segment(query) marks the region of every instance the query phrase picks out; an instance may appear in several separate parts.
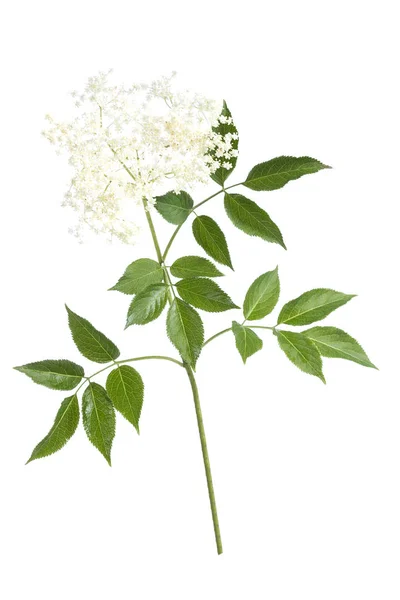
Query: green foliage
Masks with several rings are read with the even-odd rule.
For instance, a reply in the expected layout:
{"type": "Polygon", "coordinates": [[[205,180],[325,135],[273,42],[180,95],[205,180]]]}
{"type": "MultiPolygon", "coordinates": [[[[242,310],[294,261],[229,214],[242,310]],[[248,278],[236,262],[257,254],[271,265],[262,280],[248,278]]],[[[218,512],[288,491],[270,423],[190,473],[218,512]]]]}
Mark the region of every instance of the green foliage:
{"type": "Polygon", "coordinates": [[[163,270],[159,263],[149,258],[141,258],[131,263],[126,269],[122,277],[118,281],[110,290],[115,290],[130,295],[137,294],[148,286],[152,284],[160,283],[163,279],[163,270]]]}
{"type": "Polygon", "coordinates": [[[79,404],[76,394],[63,400],[56,415],[54,423],[47,435],[40,441],[34,449],[27,463],[40,458],[48,456],[60,450],[65,445],[75,432],[79,421],[79,404]]]}
{"type": "Polygon", "coordinates": [[[208,255],[216,261],[233,269],[229,252],[225,236],[219,226],[211,217],[203,215],[195,218],[192,228],[195,239],[208,255]]]}
{"type": "MultiPolygon", "coordinates": [[[[77,392],[83,387],[82,380],[88,382],[82,398],[82,420],[88,438],[111,465],[111,450],[115,433],[116,409],[138,430],[144,397],[144,387],[141,375],[127,363],[147,359],[161,359],[183,366],[191,385],[202,449],[218,553],[223,552],[206,441],[197,386],[193,371],[204,345],[204,330],[202,320],[195,308],[211,312],[220,312],[239,308],[211,278],[223,276],[212,261],[199,256],[181,256],[169,267],[164,263],[178,231],[191,214],[195,217],[192,226],[193,236],[204,252],[216,262],[233,269],[230,253],[224,233],[214,219],[206,215],[197,216],[195,210],[223,192],[225,211],[232,224],[245,233],[286,248],[279,228],[259,205],[241,194],[227,193],[224,183],[236,167],[238,146],[238,133],[225,100],[219,121],[213,128],[214,150],[208,150],[208,156],[221,165],[211,176],[221,189],[195,205],[189,193],[169,191],[155,199],[155,208],[162,217],[176,227],[163,252],[152,221],[152,211],[145,212],[157,259],[141,258],[134,260],[111,289],[132,296],[125,327],[135,324],[145,324],[157,319],[170,301],[166,322],[167,335],[183,360],[161,355],[139,356],[121,361],[116,360],[120,353],[115,344],[86,320],[67,308],[70,329],[75,343],[81,353],[91,361],[108,364],[87,378],[81,366],[66,360],[47,360],[15,367],[35,382],[56,390],[71,390],[80,385],[75,394],[62,402],[50,431],[34,449],[28,462],[51,454],[61,449],[76,431],[80,416],[77,392]],[[105,371],[109,372],[105,388],[91,380],[105,371]],[[171,283],[168,268],[172,276],[180,280],[175,285],[171,283]]],[[[243,305],[244,323],[233,321],[232,326],[212,335],[205,344],[232,330],[237,349],[244,363],[263,347],[263,342],[253,329],[272,330],[283,352],[297,368],[320,379],[325,383],[321,356],[346,359],[376,369],[358,342],[343,331],[334,327],[313,327],[301,333],[279,330],[275,327],[251,324],[271,314],[277,303],[280,293],[278,267],[256,278],[247,291],[243,305]]],[[[228,186],[228,191],[240,185],[255,191],[276,190],[301,177],[330,167],[312,158],[282,156],[257,165],[249,172],[246,181],[228,186]]],[[[307,325],[324,318],[353,297],[330,289],[313,289],[284,304],[277,321],[292,326],[307,325]]],[[[136,169],[130,170],[123,155],[110,145],[110,158],[114,154],[117,166],[132,178],[131,185],[138,186],[136,169]]],[[[240,257],[252,263],[254,256],[246,253],[246,248],[239,247],[240,257]]],[[[145,209],[149,208],[149,201],[146,195],[142,198],[145,209]]],[[[151,174],[148,183],[155,180],[151,174]]]]}
{"type": "Polygon", "coordinates": [[[89,321],[73,312],[66,306],[68,314],[69,325],[73,339],[77,347],[81,354],[90,360],[99,363],[107,363],[117,359],[120,354],[119,350],[112,341],[108,339],[105,335],[93,327],[89,321]]]}
{"type": "Polygon", "coordinates": [[[193,201],[190,195],[183,191],[177,193],[170,191],[164,195],[156,198],[155,206],[158,212],[162,215],[164,219],[170,223],[177,225],[183,224],[189,215],[193,207],[193,201]]]}
{"type": "MultiPolygon", "coordinates": [[[[237,162],[237,157],[232,157],[223,161],[230,163],[232,169],[226,169],[223,167],[218,168],[210,177],[218,184],[222,186],[234,169],[237,162]]],[[[224,136],[227,134],[238,134],[236,126],[232,123],[228,124],[222,123],[218,123],[218,125],[212,128],[214,133],[224,136]]],[[[230,118],[232,117],[231,113],[224,99],[221,115],[230,118]]],[[[239,139],[232,141],[232,147],[234,150],[238,150],[239,139]]],[[[215,154],[215,150],[209,153],[215,160],[221,160],[215,154]]]]}
{"type": "Polygon", "coordinates": [[[107,378],[106,387],[107,393],[114,406],[136,429],[139,434],[139,421],[143,403],[144,393],[144,386],[143,381],[139,373],[133,368],[127,365],[122,365],[111,371],[107,378]]]}
{"type": "Polygon", "coordinates": [[[147,287],[134,297],[129,307],[125,329],[133,324],[144,325],[158,318],[164,309],[168,298],[168,286],[164,284],[155,284],[147,287]]]}
{"type": "Polygon", "coordinates": [[[352,299],[356,295],[350,295],[324,288],[321,288],[308,291],[284,305],[278,317],[278,324],[286,324],[295,326],[306,325],[323,319],[332,312],[352,299]]]}
{"type": "Polygon", "coordinates": [[[298,179],[304,175],[315,173],[322,169],[331,168],[317,160],[309,157],[293,157],[281,156],[255,166],[249,173],[246,180],[243,185],[255,191],[269,191],[281,188],[287,183],[292,180],[298,179]]]}
{"type": "Polygon", "coordinates": [[[173,276],[177,278],[207,277],[218,277],[223,275],[212,262],[205,258],[196,256],[186,256],[177,259],[171,266],[170,271],[173,276]]]}
{"type": "Polygon", "coordinates": [[[280,285],[278,273],[278,266],[276,269],[265,273],[258,277],[251,285],[245,297],[243,308],[244,315],[247,321],[258,320],[263,318],[272,312],[278,302],[280,291],[280,285]]]}
{"type": "Polygon", "coordinates": [[[101,453],[105,458],[111,467],[111,455],[110,457],[112,443],[115,435],[115,413],[113,405],[104,388],[100,385],[96,383],[90,383],[83,393],[82,402],[82,414],[83,424],[88,437],[91,442],[101,453]]]}
{"type": "Polygon", "coordinates": [[[286,249],[280,230],[265,211],[259,207],[256,203],[239,194],[231,194],[225,193],[225,198],[224,202],[226,213],[234,225],[239,229],[251,236],[257,236],[269,242],[278,244],[286,249]]]}
{"type": "Polygon", "coordinates": [[[204,330],[201,318],[195,309],[185,302],[175,297],[169,309],[167,319],[167,333],[169,338],[180,354],[184,361],[194,368],[201,351],[204,340],[204,330]]]}
{"type": "Polygon", "coordinates": [[[45,360],[43,361],[35,362],[14,368],[30,377],[34,382],[42,385],[54,390],[73,390],[79,383],[84,375],[84,371],[82,367],[68,360],[45,360]]]}
{"type": "Polygon", "coordinates": [[[197,308],[210,312],[221,312],[235,308],[239,308],[223,290],[212,280],[205,278],[193,278],[189,279],[184,279],[178,282],[176,286],[179,294],[183,300],[197,308]]]}
{"type": "Polygon", "coordinates": [[[333,358],[340,358],[352,361],[366,367],[377,368],[369,359],[366,353],[357,341],[344,331],[335,327],[325,327],[317,326],[302,332],[302,333],[314,343],[322,356],[333,358]]]}
{"type": "Polygon", "coordinates": [[[326,383],[322,370],[322,362],[320,354],[314,344],[306,336],[301,333],[293,332],[289,331],[275,330],[275,335],[277,336],[280,347],[292,363],[301,370],[317,377],[326,383]]]}
{"type": "Polygon", "coordinates": [[[244,363],[246,363],[247,358],[248,358],[257,352],[262,348],[263,344],[262,340],[257,336],[255,332],[248,327],[242,325],[235,321],[232,321],[232,330],[235,338],[236,346],[241,356],[244,363]]]}

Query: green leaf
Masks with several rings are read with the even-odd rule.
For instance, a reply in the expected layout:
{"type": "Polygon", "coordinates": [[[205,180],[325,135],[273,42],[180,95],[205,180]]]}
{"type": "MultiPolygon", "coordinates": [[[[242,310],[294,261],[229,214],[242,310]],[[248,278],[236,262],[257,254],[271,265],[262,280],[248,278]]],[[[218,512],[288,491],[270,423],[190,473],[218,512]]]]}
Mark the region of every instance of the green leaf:
{"type": "Polygon", "coordinates": [[[152,284],[160,283],[163,279],[163,270],[158,262],[147,258],[141,258],[131,263],[126,269],[122,277],[118,281],[110,290],[115,290],[130,295],[137,294],[148,286],[152,284]]]}
{"type": "Polygon", "coordinates": [[[165,307],[168,296],[168,287],[164,284],[154,284],[146,288],[134,297],[128,310],[127,319],[125,329],[133,324],[137,324],[141,325],[149,323],[159,317],[165,307]]]}
{"type": "MultiPolygon", "coordinates": [[[[219,163],[226,162],[230,164],[232,168],[228,169],[221,166],[211,175],[211,178],[218,184],[222,186],[234,169],[237,162],[237,156],[232,156],[228,159],[225,157],[218,157],[215,150],[210,151],[210,156],[219,163]]],[[[232,149],[236,151],[238,150],[238,139],[231,139],[231,135],[238,136],[238,132],[236,127],[233,122],[225,123],[218,122],[218,125],[211,127],[214,133],[222,137],[222,141],[229,142],[232,149]]],[[[224,99],[222,109],[220,116],[230,119],[232,119],[231,113],[224,99]]]]}
{"type": "Polygon", "coordinates": [[[111,371],[107,378],[106,387],[107,393],[114,406],[136,429],[139,434],[139,421],[143,403],[144,393],[144,386],[143,381],[139,373],[133,368],[126,365],[122,365],[111,371]]]}
{"type": "Polygon", "coordinates": [[[307,174],[311,174],[330,167],[313,158],[307,157],[293,157],[281,156],[255,166],[249,173],[246,180],[243,185],[255,191],[269,191],[281,188],[288,182],[299,178],[307,174]]]}
{"type": "Polygon", "coordinates": [[[170,340],[177,349],[185,361],[194,368],[201,351],[204,340],[204,330],[201,318],[195,309],[183,301],[176,298],[172,303],[169,309],[167,319],[167,333],[170,340]]]}
{"type": "Polygon", "coordinates": [[[77,395],[76,394],[63,400],[58,411],[53,425],[48,433],[37,445],[34,449],[29,459],[26,464],[34,460],[48,456],[62,449],[75,432],[79,421],[79,407],[77,395]]]}
{"type": "Polygon", "coordinates": [[[163,217],[166,220],[170,223],[177,225],[183,224],[189,215],[193,207],[193,201],[190,195],[183,191],[176,193],[171,191],[163,195],[156,198],[155,206],[157,210],[163,217]]]}
{"type": "Polygon", "coordinates": [[[333,311],[346,303],[355,296],[341,293],[330,289],[321,288],[308,291],[284,305],[278,317],[278,324],[284,323],[295,326],[311,324],[316,321],[323,319],[333,311]]]}
{"type": "Polygon", "coordinates": [[[235,226],[250,236],[257,236],[269,242],[278,244],[286,249],[280,230],[265,211],[259,207],[256,203],[239,194],[230,194],[226,193],[224,203],[227,215],[235,226]]]}
{"type": "Polygon", "coordinates": [[[32,363],[17,367],[14,367],[14,369],[23,373],[30,377],[34,382],[45,386],[54,390],[73,390],[79,383],[84,375],[84,371],[82,367],[68,360],[46,360],[32,363]]]}
{"type": "Polygon", "coordinates": [[[340,358],[352,361],[366,367],[377,368],[369,359],[365,352],[358,342],[348,334],[342,330],[334,327],[325,327],[317,326],[302,332],[305,336],[313,342],[322,356],[333,358],[340,358]]]}
{"type": "Polygon", "coordinates": [[[83,393],[82,402],[82,410],[83,424],[88,437],[91,442],[101,453],[106,459],[111,467],[111,458],[110,456],[112,443],[115,435],[115,413],[113,405],[104,388],[100,385],[96,383],[90,383],[83,393]]]}
{"type": "Polygon", "coordinates": [[[326,383],[322,370],[322,362],[321,357],[316,347],[306,336],[301,333],[293,332],[289,331],[275,330],[275,335],[277,336],[280,347],[292,363],[296,365],[301,370],[317,377],[326,383]]]}
{"type": "Polygon", "coordinates": [[[205,258],[196,256],[186,256],[178,259],[172,265],[170,270],[172,275],[178,278],[207,277],[218,277],[223,275],[212,262],[205,258]]]}
{"type": "Polygon", "coordinates": [[[93,327],[90,322],[73,312],[66,306],[68,314],[69,325],[73,339],[77,347],[81,354],[90,360],[100,363],[107,363],[119,357],[121,351],[105,335],[93,327]]]}
{"type": "Polygon", "coordinates": [[[222,312],[230,309],[239,307],[233,303],[230,297],[212,280],[205,278],[192,278],[190,279],[184,279],[178,282],[176,286],[179,294],[183,300],[196,307],[209,312],[222,312]]]}
{"type": "Polygon", "coordinates": [[[247,358],[251,356],[261,349],[263,345],[262,341],[256,334],[256,333],[249,328],[242,325],[235,321],[232,321],[232,329],[235,338],[236,346],[241,356],[244,363],[246,363],[247,358]]]}
{"type": "Polygon", "coordinates": [[[229,252],[224,234],[216,222],[210,216],[203,215],[196,218],[193,222],[192,230],[197,243],[203,248],[208,255],[218,262],[233,269],[229,252]]]}
{"type": "Polygon", "coordinates": [[[279,298],[280,290],[280,285],[278,273],[278,266],[274,271],[267,272],[258,277],[251,285],[247,293],[244,301],[243,310],[246,320],[258,320],[263,318],[272,312],[279,298]]]}

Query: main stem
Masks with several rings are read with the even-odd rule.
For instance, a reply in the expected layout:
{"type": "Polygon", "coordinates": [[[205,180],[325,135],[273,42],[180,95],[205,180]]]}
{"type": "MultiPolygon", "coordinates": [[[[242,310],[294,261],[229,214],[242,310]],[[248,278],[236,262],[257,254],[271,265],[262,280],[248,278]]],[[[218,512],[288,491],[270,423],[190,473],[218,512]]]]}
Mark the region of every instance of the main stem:
{"type": "MultiPolygon", "coordinates": [[[[184,361],[184,367],[187,373],[190,383],[193,395],[203,458],[208,490],[210,505],[212,516],[217,550],[218,554],[222,554],[223,550],[217,509],[215,495],[212,478],[211,469],[202,414],[198,390],[196,380],[192,369],[190,365],[184,361]]],[[[164,258],[162,254],[152,219],[148,210],[148,206],[145,198],[143,202],[146,216],[156,252],[158,261],[164,272],[164,282],[169,286],[169,279],[167,269],[164,263],[164,258]]],[[[172,302],[171,294],[169,294],[169,302],[172,302]]]]}
{"type": "Polygon", "coordinates": [[[198,427],[207,482],[208,491],[210,504],[212,515],[215,537],[218,554],[222,554],[223,550],[216,503],[215,494],[213,485],[211,469],[203,420],[198,390],[193,371],[188,363],[184,363],[184,368],[185,368],[189,378],[192,390],[196,413],[198,427]]]}

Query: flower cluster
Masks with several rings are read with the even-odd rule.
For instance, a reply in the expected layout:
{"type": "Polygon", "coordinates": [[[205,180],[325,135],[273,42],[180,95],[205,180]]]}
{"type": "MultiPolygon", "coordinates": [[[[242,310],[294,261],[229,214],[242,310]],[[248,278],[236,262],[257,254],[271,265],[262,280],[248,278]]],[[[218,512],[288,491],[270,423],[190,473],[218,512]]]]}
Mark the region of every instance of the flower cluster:
{"type": "Polygon", "coordinates": [[[230,133],[224,136],[215,133],[215,126],[227,119],[220,114],[220,104],[193,92],[175,90],[174,76],[164,77],[149,84],[139,84],[128,87],[112,84],[109,71],[90,78],[82,94],[72,93],[78,115],[70,122],[59,122],[47,115],[48,126],[44,134],[49,141],[68,154],[73,173],[70,187],[63,203],[77,211],[79,218],[74,233],[80,238],[85,226],[93,231],[129,243],[135,236],[139,219],[135,213],[139,204],[153,205],[155,197],[171,189],[175,191],[188,190],[195,184],[207,182],[211,173],[221,166],[228,168],[230,158],[235,155],[234,139],[230,133]]]}

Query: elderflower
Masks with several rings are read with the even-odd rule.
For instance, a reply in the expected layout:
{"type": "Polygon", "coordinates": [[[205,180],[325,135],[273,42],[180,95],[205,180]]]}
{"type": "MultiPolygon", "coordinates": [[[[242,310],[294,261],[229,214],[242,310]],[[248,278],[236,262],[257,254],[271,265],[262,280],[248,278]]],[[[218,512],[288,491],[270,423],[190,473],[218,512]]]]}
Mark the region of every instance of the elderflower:
{"type": "Polygon", "coordinates": [[[56,121],[50,114],[46,117],[48,125],[43,135],[61,152],[68,154],[73,174],[63,205],[70,207],[78,213],[78,223],[70,231],[80,239],[85,228],[129,244],[138,232],[139,216],[135,212],[139,206],[151,209],[157,195],[172,189],[176,192],[189,189],[197,183],[207,183],[211,174],[220,167],[231,169],[230,159],[236,155],[234,134],[222,135],[215,133],[215,123],[228,123],[229,118],[219,116],[221,104],[193,92],[176,90],[173,73],[170,77],[163,77],[149,84],[139,84],[128,87],[111,83],[111,71],[89,78],[83,93],[72,92],[77,116],[69,122],[56,121]]]}

